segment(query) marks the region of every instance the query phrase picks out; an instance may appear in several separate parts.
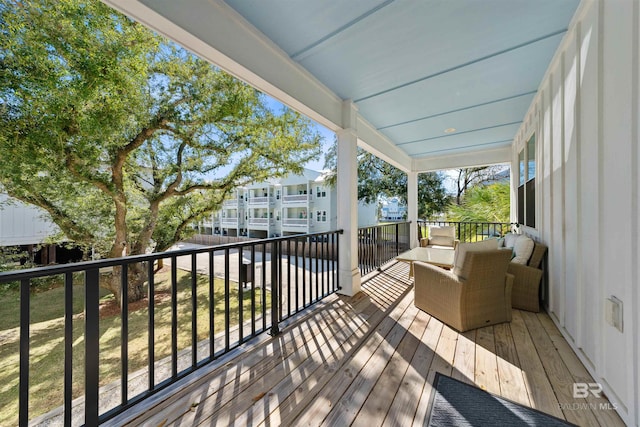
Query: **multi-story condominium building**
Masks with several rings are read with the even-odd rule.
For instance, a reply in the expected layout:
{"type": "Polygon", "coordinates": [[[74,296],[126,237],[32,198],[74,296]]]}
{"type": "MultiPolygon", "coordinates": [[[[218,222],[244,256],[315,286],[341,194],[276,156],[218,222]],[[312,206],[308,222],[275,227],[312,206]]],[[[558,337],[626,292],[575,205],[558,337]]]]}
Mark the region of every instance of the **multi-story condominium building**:
{"type": "Polygon", "coordinates": [[[326,173],[305,169],[301,174],[288,176],[282,179],[253,184],[235,189],[232,197],[224,202],[221,211],[200,223],[200,230],[211,230],[213,234],[259,238],[330,231],[337,227],[336,191],[325,182],[326,173]]]}
{"type": "Polygon", "coordinates": [[[213,234],[221,234],[231,236],[237,236],[246,235],[246,223],[245,188],[241,187],[236,189],[232,193],[232,197],[224,201],[220,211],[212,215],[209,221],[202,222],[205,227],[210,227],[213,234]]]}
{"type": "Polygon", "coordinates": [[[381,199],[380,218],[381,221],[396,221],[405,219],[407,214],[407,209],[406,204],[402,203],[398,197],[393,197],[389,199],[381,199]]]}
{"type": "Polygon", "coordinates": [[[247,236],[252,237],[261,238],[272,237],[279,234],[279,227],[277,227],[276,215],[279,209],[276,198],[276,189],[277,183],[274,181],[247,185],[245,193],[247,196],[245,201],[246,207],[246,216],[247,236]]]}

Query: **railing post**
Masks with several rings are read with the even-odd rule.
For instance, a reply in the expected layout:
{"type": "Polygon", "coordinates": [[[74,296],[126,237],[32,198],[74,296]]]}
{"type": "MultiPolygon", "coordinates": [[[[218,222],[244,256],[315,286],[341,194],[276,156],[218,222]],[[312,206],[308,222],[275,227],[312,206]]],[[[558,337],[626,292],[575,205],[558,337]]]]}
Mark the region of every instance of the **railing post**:
{"type": "Polygon", "coordinates": [[[396,223],[395,226],[395,236],[396,252],[396,256],[399,255],[399,223],[396,223]]]}
{"type": "Polygon", "coordinates": [[[19,346],[20,350],[19,365],[19,426],[28,426],[29,416],[28,412],[29,404],[29,363],[30,343],[29,339],[30,323],[30,281],[26,279],[22,279],[20,285],[20,331],[19,346]]]}
{"type": "Polygon", "coordinates": [[[94,426],[98,426],[99,408],[98,404],[99,402],[99,270],[96,268],[86,270],[85,289],[85,425],[89,427],[94,426]]]}
{"type": "Polygon", "coordinates": [[[279,263],[278,262],[279,246],[280,242],[277,240],[273,240],[271,247],[271,324],[269,335],[275,336],[280,334],[279,325],[279,305],[278,284],[279,276],[278,267],[279,263]]]}

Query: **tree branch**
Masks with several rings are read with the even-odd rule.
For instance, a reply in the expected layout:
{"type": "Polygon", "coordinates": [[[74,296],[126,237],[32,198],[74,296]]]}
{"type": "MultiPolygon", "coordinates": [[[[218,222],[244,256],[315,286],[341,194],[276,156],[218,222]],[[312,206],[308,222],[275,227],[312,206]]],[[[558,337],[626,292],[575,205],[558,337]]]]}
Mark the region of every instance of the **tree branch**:
{"type": "Polygon", "coordinates": [[[77,165],[81,163],[79,159],[74,155],[71,152],[68,148],[65,148],[65,165],[70,172],[76,177],[82,181],[89,183],[93,185],[102,191],[113,198],[114,194],[112,190],[107,183],[97,179],[93,176],[87,176],[83,174],[77,169],[77,165]]]}

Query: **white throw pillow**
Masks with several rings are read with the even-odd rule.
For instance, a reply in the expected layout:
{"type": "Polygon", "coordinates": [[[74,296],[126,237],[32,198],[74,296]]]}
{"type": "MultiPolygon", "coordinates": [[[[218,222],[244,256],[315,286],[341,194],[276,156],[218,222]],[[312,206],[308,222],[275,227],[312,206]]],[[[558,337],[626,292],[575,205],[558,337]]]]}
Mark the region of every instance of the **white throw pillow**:
{"type": "Polygon", "coordinates": [[[519,235],[515,243],[514,250],[515,257],[510,262],[526,265],[528,261],[532,254],[534,247],[534,241],[526,235],[519,235]]]}
{"type": "Polygon", "coordinates": [[[461,274],[464,263],[465,258],[467,252],[472,251],[485,251],[494,250],[498,249],[498,239],[487,239],[479,242],[463,243],[458,244],[454,257],[454,264],[453,273],[459,276],[461,274]]]}
{"type": "Polygon", "coordinates": [[[512,233],[507,233],[504,237],[504,247],[509,248],[514,248],[516,240],[520,235],[512,233]]]}

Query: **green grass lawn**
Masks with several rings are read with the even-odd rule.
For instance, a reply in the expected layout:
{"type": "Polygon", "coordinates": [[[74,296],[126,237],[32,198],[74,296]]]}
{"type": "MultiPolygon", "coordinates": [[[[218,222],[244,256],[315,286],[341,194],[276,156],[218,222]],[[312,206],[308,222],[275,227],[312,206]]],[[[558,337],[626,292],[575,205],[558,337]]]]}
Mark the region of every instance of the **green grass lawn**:
{"type": "MultiPolygon", "coordinates": [[[[55,286],[51,289],[32,295],[31,302],[30,376],[30,419],[42,414],[63,404],[64,324],[64,288],[55,286]]],[[[19,346],[19,292],[5,292],[0,298],[0,426],[17,425],[18,411],[19,346]]],[[[119,314],[103,317],[100,322],[100,384],[106,384],[117,380],[121,377],[120,366],[121,320],[119,314]]],[[[161,271],[155,275],[156,288],[155,321],[155,361],[159,360],[171,353],[171,320],[170,271],[161,271]]],[[[148,310],[145,302],[142,308],[134,309],[131,305],[129,317],[129,373],[147,367],[148,337],[148,310]]],[[[83,395],[84,387],[84,330],[83,309],[84,287],[76,284],[73,289],[74,294],[73,349],[73,398],[83,395]]],[[[191,274],[178,269],[178,349],[191,346],[191,324],[193,312],[191,305],[191,274]]],[[[208,277],[198,275],[197,296],[197,328],[199,340],[207,339],[209,335],[208,277]]],[[[214,335],[224,331],[224,280],[214,279],[214,335]]],[[[237,325],[239,309],[237,284],[232,283],[230,298],[231,326],[237,325]]],[[[250,319],[251,294],[248,290],[243,293],[243,320],[250,319]]],[[[256,289],[256,311],[261,311],[261,289],[256,289]]],[[[113,297],[105,291],[102,295],[101,303],[112,304],[113,297]]]]}

